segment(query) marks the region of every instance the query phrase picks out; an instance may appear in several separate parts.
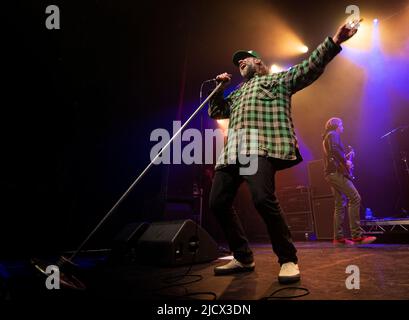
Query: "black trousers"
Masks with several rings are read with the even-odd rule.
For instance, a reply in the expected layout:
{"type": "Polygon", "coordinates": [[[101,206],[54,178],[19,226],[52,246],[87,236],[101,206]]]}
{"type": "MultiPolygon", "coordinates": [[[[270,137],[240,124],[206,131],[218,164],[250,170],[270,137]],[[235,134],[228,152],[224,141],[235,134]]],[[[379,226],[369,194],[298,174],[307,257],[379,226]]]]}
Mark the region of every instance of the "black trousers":
{"type": "Polygon", "coordinates": [[[281,264],[288,262],[292,262],[297,263],[296,250],[292,241],[290,232],[284,218],[278,201],[275,195],[275,175],[277,168],[274,158],[258,157],[258,169],[255,175],[239,175],[239,165],[232,165],[216,170],[210,194],[210,207],[217,218],[223,230],[230,249],[237,260],[243,263],[249,263],[253,261],[253,255],[239,217],[232,207],[233,201],[240,185],[243,181],[247,181],[255,207],[265,222],[274,253],[278,256],[278,262],[281,264]]]}

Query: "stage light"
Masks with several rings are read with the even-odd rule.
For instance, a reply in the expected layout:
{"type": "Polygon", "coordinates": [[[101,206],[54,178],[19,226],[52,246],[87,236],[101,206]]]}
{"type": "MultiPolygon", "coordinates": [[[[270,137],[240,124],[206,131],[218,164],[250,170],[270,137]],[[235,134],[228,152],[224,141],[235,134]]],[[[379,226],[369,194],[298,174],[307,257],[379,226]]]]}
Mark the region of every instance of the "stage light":
{"type": "Polygon", "coordinates": [[[282,71],[283,69],[279,66],[275,64],[274,64],[272,65],[271,65],[270,69],[271,73],[277,73],[282,71]]]}
{"type": "Polygon", "coordinates": [[[373,21],[373,22],[376,26],[379,22],[379,21],[376,17],[373,21]]]}
{"type": "Polygon", "coordinates": [[[306,53],[310,50],[309,49],[307,46],[303,45],[299,47],[301,48],[299,49],[301,53],[306,53]]]}
{"type": "MultiPolygon", "coordinates": [[[[306,48],[302,39],[298,36],[293,28],[281,17],[274,12],[263,10],[264,11],[256,14],[258,15],[254,17],[254,21],[257,21],[261,26],[259,33],[265,35],[263,38],[266,45],[260,50],[266,52],[265,58],[270,59],[275,59],[284,60],[289,58],[296,57],[304,53],[306,48]],[[259,18],[264,15],[263,19],[259,18]]],[[[249,19],[248,15],[246,12],[246,19],[249,19]]],[[[254,15],[253,8],[252,11],[254,15]]]]}

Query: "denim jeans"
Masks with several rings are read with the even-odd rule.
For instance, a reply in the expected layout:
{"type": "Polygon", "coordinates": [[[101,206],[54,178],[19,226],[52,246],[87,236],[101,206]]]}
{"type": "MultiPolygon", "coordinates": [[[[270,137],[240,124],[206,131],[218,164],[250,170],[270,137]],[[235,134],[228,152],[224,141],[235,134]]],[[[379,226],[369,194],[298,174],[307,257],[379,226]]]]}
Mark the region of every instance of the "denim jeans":
{"type": "Polygon", "coordinates": [[[346,206],[348,207],[349,221],[350,225],[351,235],[354,239],[360,237],[362,234],[359,224],[360,220],[360,211],[361,198],[357,190],[352,182],[339,172],[329,174],[325,177],[331,186],[335,199],[334,222],[334,239],[339,239],[344,238],[344,232],[343,230],[346,206]]]}
{"type": "Polygon", "coordinates": [[[240,185],[243,181],[247,181],[255,207],[265,222],[274,253],[278,256],[278,262],[281,264],[288,262],[292,262],[297,263],[296,249],[293,244],[290,232],[284,218],[278,201],[275,195],[275,183],[276,163],[274,159],[259,156],[258,159],[258,171],[253,175],[239,175],[239,165],[232,165],[216,170],[210,194],[210,207],[220,224],[230,248],[236,259],[243,263],[249,263],[253,261],[253,255],[239,217],[232,207],[233,201],[240,185]]]}

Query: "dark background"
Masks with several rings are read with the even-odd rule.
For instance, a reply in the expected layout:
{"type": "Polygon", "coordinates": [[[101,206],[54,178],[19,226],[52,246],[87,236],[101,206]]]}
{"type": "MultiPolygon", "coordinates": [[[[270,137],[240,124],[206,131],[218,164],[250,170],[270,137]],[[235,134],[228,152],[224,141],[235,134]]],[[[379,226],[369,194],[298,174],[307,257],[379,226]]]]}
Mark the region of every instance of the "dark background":
{"type": "MultiPolygon", "coordinates": [[[[151,131],[157,128],[171,128],[172,120],[185,120],[198,104],[200,83],[224,71],[234,74],[233,84],[238,84],[240,78],[230,61],[232,52],[242,48],[256,48],[265,36],[254,26],[256,22],[249,12],[260,7],[273,9],[312,49],[327,36],[331,36],[342,21],[348,1],[256,1],[252,2],[222,1],[51,1],[21,1],[3,5],[2,71],[1,180],[0,246],[2,255],[29,255],[40,252],[74,249],[104,215],[150,161],[149,153],[153,143],[149,141],[151,131]],[[61,13],[61,30],[48,30],[45,26],[45,8],[51,4],[58,5],[61,13]]],[[[166,218],[163,201],[166,189],[179,194],[189,194],[194,180],[204,184],[207,191],[211,182],[212,167],[164,165],[154,167],[134,189],[116,213],[89,244],[89,248],[100,248],[108,245],[114,234],[129,221],[142,220],[154,221],[166,218]]],[[[294,117],[300,138],[308,147],[306,162],[294,169],[279,174],[278,186],[308,184],[306,166],[307,161],[321,158],[320,137],[323,121],[334,114],[320,99],[317,104],[306,99],[307,114],[294,113],[294,117]]],[[[394,208],[394,200],[384,194],[396,194],[396,189],[387,187],[377,179],[376,190],[367,196],[379,208],[394,208]]],[[[408,1],[357,1],[361,8],[375,8],[386,16],[401,9],[408,1]]],[[[390,128],[409,123],[408,100],[400,100],[390,128]]],[[[190,127],[197,128],[216,128],[215,121],[209,120],[205,109],[190,127]]],[[[342,115],[346,123],[353,122],[356,117],[348,107],[342,115]]],[[[307,56],[300,56],[286,60],[294,64],[307,56]]],[[[204,220],[210,220],[205,200],[204,220]]],[[[354,131],[350,131],[345,138],[354,141],[354,131]]],[[[368,178],[364,183],[373,187],[374,182],[368,178]]],[[[358,161],[366,163],[368,156],[358,161]]],[[[328,75],[322,83],[332,78],[328,75]]],[[[212,88],[206,87],[205,94],[212,88]]]]}

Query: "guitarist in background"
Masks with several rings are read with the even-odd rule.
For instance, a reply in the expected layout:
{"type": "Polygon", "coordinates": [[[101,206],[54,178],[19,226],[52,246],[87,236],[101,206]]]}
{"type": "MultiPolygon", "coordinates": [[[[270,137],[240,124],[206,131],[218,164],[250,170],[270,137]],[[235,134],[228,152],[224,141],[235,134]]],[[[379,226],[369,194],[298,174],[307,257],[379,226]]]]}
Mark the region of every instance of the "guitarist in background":
{"type": "Polygon", "coordinates": [[[353,180],[352,171],[353,165],[350,157],[353,153],[346,154],[340,136],[344,130],[341,118],[330,118],[326,123],[323,138],[323,144],[325,169],[325,178],[329,183],[333,192],[335,201],[334,220],[334,235],[333,244],[337,245],[354,244],[367,244],[376,240],[376,237],[369,237],[363,236],[359,226],[361,198],[352,181],[353,180]],[[347,204],[348,210],[351,234],[352,238],[351,240],[345,238],[343,228],[345,214],[344,210],[347,204]]]}

